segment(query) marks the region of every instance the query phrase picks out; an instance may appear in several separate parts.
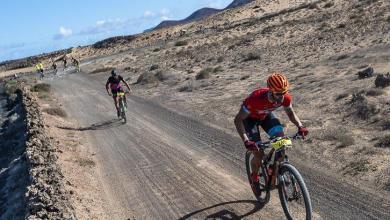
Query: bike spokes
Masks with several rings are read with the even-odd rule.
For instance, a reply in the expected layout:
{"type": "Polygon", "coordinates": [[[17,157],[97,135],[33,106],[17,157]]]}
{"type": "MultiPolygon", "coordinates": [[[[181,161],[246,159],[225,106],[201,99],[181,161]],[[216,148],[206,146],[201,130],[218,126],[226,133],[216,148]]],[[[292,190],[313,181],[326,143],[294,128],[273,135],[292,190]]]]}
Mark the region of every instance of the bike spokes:
{"type": "Polygon", "coordinates": [[[290,166],[286,169],[283,169],[279,176],[280,180],[279,185],[279,194],[283,209],[288,219],[311,219],[311,205],[310,198],[305,185],[302,178],[296,169],[290,166]]]}

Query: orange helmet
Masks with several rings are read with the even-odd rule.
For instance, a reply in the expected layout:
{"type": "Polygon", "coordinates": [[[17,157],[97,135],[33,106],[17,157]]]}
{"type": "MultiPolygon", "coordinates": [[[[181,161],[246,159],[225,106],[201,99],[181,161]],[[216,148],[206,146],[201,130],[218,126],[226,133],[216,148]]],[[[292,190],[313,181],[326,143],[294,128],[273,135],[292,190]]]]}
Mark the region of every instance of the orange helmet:
{"type": "Polygon", "coordinates": [[[287,79],[283,74],[276,72],[274,73],[273,73],[269,76],[267,81],[267,85],[271,90],[272,91],[278,93],[283,93],[288,91],[289,84],[287,79]]]}

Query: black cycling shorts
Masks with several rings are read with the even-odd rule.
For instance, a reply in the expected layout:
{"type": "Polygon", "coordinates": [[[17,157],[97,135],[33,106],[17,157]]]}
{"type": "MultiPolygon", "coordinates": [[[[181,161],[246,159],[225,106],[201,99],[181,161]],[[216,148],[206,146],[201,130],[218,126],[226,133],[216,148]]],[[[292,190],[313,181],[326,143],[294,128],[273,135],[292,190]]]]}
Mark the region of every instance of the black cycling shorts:
{"type": "Polygon", "coordinates": [[[118,92],[123,92],[125,91],[121,88],[113,90],[111,90],[113,97],[116,97],[118,92]]]}
{"type": "Polygon", "coordinates": [[[273,137],[277,135],[279,133],[283,132],[283,127],[280,122],[278,118],[272,113],[269,113],[264,120],[255,119],[249,117],[243,121],[244,123],[245,129],[249,139],[256,142],[261,140],[259,128],[260,125],[263,129],[268,135],[268,136],[273,137]]]}

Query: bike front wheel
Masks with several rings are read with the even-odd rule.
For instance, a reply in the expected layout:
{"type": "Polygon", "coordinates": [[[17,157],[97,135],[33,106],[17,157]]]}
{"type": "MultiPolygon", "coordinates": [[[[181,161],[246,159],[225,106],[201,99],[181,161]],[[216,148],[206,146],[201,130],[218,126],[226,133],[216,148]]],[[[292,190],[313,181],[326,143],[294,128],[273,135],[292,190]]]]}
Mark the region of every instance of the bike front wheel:
{"type": "Polygon", "coordinates": [[[120,98],[119,105],[121,113],[120,113],[122,118],[124,121],[125,124],[127,122],[126,113],[125,107],[126,108],[124,104],[123,98],[120,98]]]}
{"type": "Polygon", "coordinates": [[[254,156],[252,152],[251,151],[247,151],[246,153],[245,160],[247,175],[249,183],[252,188],[252,190],[257,200],[262,203],[268,203],[270,199],[270,192],[268,187],[267,186],[267,182],[268,176],[264,168],[262,166],[259,170],[259,174],[260,178],[259,185],[257,188],[252,187],[253,184],[251,176],[252,170],[251,166],[251,162],[254,156]],[[257,192],[254,191],[256,190],[257,192]]]}
{"type": "Polygon", "coordinates": [[[288,220],[295,219],[301,219],[312,220],[312,208],[309,193],[305,184],[303,178],[296,168],[290,164],[285,163],[280,166],[279,172],[279,181],[278,188],[279,196],[283,210],[288,220]]]}

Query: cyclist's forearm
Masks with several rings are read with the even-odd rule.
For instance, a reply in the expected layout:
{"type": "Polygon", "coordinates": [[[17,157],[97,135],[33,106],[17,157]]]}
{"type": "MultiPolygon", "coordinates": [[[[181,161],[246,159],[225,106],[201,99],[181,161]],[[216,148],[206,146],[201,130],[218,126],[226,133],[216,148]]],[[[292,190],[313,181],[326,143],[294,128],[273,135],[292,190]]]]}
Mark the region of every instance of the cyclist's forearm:
{"type": "Polygon", "coordinates": [[[298,127],[301,127],[302,125],[302,124],[298,117],[297,116],[293,111],[292,114],[288,114],[289,119],[292,123],[298,127]]]}
{"type": "Polygon", "coordinates": [[[243,122],[237,118],[236,117],[234,121],[236,128],[236,129],[238,133],[242,140],[243,141],[249,140],[249,138],[248,138],[246,133],[245,132],[245,128],[243,122]]]}

